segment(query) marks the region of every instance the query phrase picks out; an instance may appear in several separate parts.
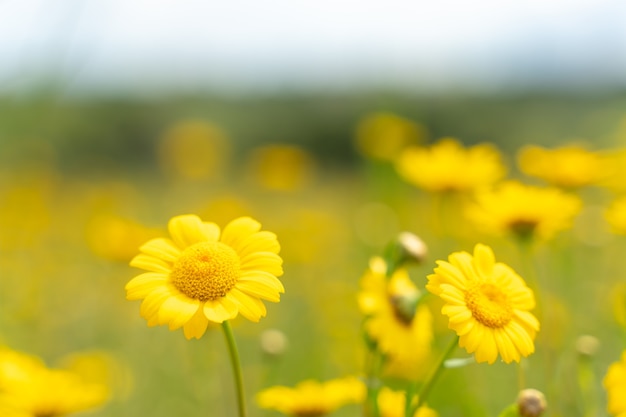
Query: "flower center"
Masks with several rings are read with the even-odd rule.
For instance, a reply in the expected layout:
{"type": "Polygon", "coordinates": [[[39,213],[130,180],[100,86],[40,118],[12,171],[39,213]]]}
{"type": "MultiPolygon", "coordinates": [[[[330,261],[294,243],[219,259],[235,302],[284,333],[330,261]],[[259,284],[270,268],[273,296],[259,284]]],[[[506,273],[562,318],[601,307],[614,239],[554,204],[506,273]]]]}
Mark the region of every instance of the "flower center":
{"type": "Polygon", "coordinates": [[[199,242],[185,249],[174,264],[170,276],[172,282],[176,288],[188,297],[202,301],[214,300],[224,297],[228,291],[234,287],[239,277],[240,269],[240,262],[237,254],[231,247],[219,242],[199,242]]]}
{"type": "Polygon", "coordinates": [[[538,225],[538,221],[528,220],[520,220],[522,219],[511,222],[509,225],[509,228],[511,232],[523,239],[527,239],[531,238],[535,231],[538,225]]]}
{"type": "Polygon", "coordinates": [[[490,328],[500,328],[505,326],[512,319],[513,311],[507,296],[500,288],[495,285],[488,283],[482,283],[468,289],[465,295],[466,304],[473,316],[477,321],[490,328]]]}

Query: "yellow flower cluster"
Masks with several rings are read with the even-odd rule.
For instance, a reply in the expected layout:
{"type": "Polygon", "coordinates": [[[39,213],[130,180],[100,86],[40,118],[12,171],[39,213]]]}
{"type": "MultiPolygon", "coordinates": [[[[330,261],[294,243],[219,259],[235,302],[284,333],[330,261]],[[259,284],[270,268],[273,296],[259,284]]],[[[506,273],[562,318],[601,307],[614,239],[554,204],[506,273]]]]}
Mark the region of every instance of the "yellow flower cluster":
{"type": "Polygon", "coordinates": [[[38,358],[4,347],[0,347],[0,414],[4,417],[26,417],[63,416],[95,408],[105,403],[109,397],[109,388],[103,384],[85,380],[80,374],[64,369],[50,369],[38,358]]]}

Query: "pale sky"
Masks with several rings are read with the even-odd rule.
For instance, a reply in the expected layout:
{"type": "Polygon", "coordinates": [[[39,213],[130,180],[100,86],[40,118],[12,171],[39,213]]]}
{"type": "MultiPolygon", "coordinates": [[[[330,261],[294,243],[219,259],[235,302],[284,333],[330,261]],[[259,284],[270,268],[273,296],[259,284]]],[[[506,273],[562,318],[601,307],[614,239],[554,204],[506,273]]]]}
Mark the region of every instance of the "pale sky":
{"type": "Polygon", "coordinates": [[[478,85],[488,89],[538,80],[545,84],[600,84],[626,86],[626,0],[475,0],[471,1],[347,0],[233,0],[227,1],[197,0],[0,0],[0,91],[26,89],[42,76],[52,74],[64,77],[70,90],[90,88],[192,90],[199,88],[226,90],[337,88],[384,85],[421,89],[453,88],[457,86],[478,85]]]}

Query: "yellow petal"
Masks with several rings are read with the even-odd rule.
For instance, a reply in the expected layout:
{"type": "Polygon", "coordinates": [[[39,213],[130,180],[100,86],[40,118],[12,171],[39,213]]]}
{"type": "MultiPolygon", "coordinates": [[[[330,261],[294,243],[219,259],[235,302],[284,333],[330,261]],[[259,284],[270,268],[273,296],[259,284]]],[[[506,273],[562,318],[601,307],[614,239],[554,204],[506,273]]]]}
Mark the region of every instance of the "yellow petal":
{"type": "Polygon", "coordinates": [[[140,309],[140,313],[143,318],[149,320],[158,313],[158,311],[163,301],[172,295],[172,292],[169,286],[163,285],[156,288],[149,294],[145,298],[141,305],[140,309]]]}
{"type": "Polygon", "coordinates": [[[492,273],[494,267],[495,261],[495,257],[493,252],[491,248],[483,244],[476,244],[474,250],[474,263],[477,269],[478,273],[485,277],[489,277],[492,273]]]}
{"type": "Polygon", "coordinates": [[[277,254],[280,250],[280,246],[278,242],[277,237],[274,233],[267,231],[259,231],[241,240],[239,250],[242,256],[256,252],[269,252],[277,254]]]}
{"type": "Polygon", "coordinates": [[[510,339],[506,333],[505,329],[495,329],[494,334],[494,339],[495,341],[501,356],[505,363],[509,363],[512,361],[520,362],[520,355],[516,347],[510,339]]]}
{"type": "Polygon", "coordinates": [[[195,215],[181,215],[173,218],[169,221],[168,228],[174,242],[180,248],[185,248],[199,242],[216,241],[219,236],[219,227],[213,223],[203,223],[199,217],[195,215]]]}
{"type": "Polygon", "coordinates": [[[211,301],[207,301],[204,306],[203,311],[205,316],[209,320],[217,323],[221,323],[226,320],[232,319],[237,316],[238,310],[237,305],[230,300],[223,298],[217,300],[211,301]]]}
{"type": "Polygon", "coordinates": [[[520,325],[514,321],[510,321],[505,328],[510,338],[516,346],[520,353],[524,357],[528,356],[534,352],[534,345],[533,341],[530,336],[524,328],[520,325]]]}
{"type": "Polygon", "coordinates": [[[205,332],[208,325],[208,321],[203,312],[203,308],[198,308],[195,314],[191,318],[191,319],[184,324],[183,328],[185,337],[189,340],[193,338],[200,339],[205,332]]]}
{"type": "Polygon", "coordinates": [[[180,250],[170,239],[162,238],[156,238],[147,242],[139,248],[141,252],[169,262],[174,262],[180,255],[180,250]]]}
{"type": "Polygon", "coordinates": [[[234,301],[238,308],[240,313],[250,321],[257,322],[266,315],[266,309],[262,301],[257,298],[248,295],[234,288],[229,293],[231,301],[234,301]]]}
{"type": "Polygon", "coordinates": [[[238,281],[235,287],[239,290],[244,292],[252,297],[261,298],[273,302],[280,302],[280,296],[279,292],[272,288],[267,286],[262,283],[254,281],[238,281]]]}
{"type": "Polygon", "coordinates": [[[479,343],[479,345],[475,353],[475,358],[478,363],[487,362],[492,365],[496,360],[498,356],[498,351],[496,343],[494,339],[493,331],[487,329],[484,334],[479,343]]]}
{"type": "Polygon", "coordinates": [[[165,261],[150,255],[144,254],[139,254],[132,259],[129,266],[135,267],[154,272],[169,273],[171,270],[170,264],[165,261]]]}
{"type": "Polygon", "coordinates": [[[246,238],[260,230],[261,224],[249,217],[241,217],[233,220],[225,226],[220,241],[225,244],[230,246],[240,254],[241,243],[245,241],[246,238]]]}
{"type": "Polygon", "coordinates": [[[283,274],[282,263],[283,261],[281,257],[276,254],[269,252],[256,252],[240,258],[241,266],[241,270],[245,271],[252,270],[257,270],[266,271],[276,276],[280,276],[283,274]]]}
{"type": "Polygon", "coordinates": [[[262,283],[268,287],[272,288],[281,293],[284,293],[284,288],[282,282],[272,274],[264,271],[245,271],[247,272],[242,272],[238,282],[254,281],[262,283]]]}
{"type": "Polygon", "coordinates": [[[158,312],[158,322],[160,325],[169,324],[169,329],[174,330],[181,327],[192,318],[199,308],[200,301],[198,300],[191,299],[180,294],[174,294],[162,302],[158,312]]]}
{"type": "Polygon", "coordinates": [[[128,282],[125,287],[127,294],[126,298],[129,300],[143,299],[151,292],[158,287],[164,285],[167,280],[166,274],[149,272],[141,274],[135,277],[128,282]]]}

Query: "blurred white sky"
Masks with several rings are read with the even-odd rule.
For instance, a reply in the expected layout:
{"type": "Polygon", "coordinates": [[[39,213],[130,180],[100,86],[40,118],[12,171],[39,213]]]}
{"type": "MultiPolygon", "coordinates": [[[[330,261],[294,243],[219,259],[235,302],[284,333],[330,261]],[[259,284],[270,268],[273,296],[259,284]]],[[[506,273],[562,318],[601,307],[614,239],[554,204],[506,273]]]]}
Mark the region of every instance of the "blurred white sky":
{"type": "Polygon", "coordinates": [[[179,0],[0,0],[0,92],[27,88],[43,76],[65,77],[68,90],[98,89],[208,89],[244,91],[273,89],[344,88],[385,85],[422,90],[476,86],[491,89],[525,84],[626,86],[626,0],[540,0],[510,1],[334,0],[299,1],[295,0],[179,0]]]}

